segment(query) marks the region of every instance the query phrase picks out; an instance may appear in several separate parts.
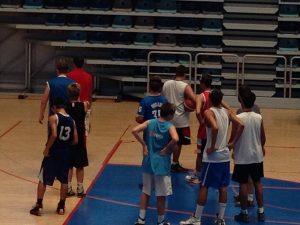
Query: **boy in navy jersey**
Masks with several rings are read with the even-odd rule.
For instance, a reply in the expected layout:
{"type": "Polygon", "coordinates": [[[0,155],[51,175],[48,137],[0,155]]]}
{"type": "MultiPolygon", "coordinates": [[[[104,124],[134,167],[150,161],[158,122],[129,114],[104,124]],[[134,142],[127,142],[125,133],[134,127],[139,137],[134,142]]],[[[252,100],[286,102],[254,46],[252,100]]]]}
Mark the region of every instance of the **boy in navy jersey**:
{"type": "Polygon", "coordinates": [[[52,110],[54,114],[49,117],[49,122],[50,131],[47,142],[45,148],[43,152],[44,158],[42,162],[41,168],[39,176],[39,181],[37,189],[37,201],[34,207],[30,210],[30,214],[40,216],[42,212],[43,206],[43,200],[44,194],[46,190],[46,185],[52,186],[56,177],[61,183],[60,196],[60,200],[56,210],[59,215],[63,215],[65,212],[65,202],[67,191],[68,176],[69,164],[69,148],[71,144],[75,144],[78,142],[78,138],[75,123],[73,119],[67,114],[64,108],[65,103],[62,98],[54,98],[50,103],[52,110]]]}

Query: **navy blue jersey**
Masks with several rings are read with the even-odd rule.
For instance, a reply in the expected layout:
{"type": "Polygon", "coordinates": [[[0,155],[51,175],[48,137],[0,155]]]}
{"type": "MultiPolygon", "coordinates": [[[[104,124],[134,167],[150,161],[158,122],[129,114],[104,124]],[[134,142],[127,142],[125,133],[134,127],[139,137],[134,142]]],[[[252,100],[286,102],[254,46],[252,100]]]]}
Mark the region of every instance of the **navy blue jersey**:
{"type": "Polygon", "coordinates": [[[55,114],[57,117],[57,137],[55,141],[50,150],[50,155],[57,153],[55,152],[59,153],[65,150],[67,150],[68,152],[71,143],[73,139],[74,129],[74,120],[68,115],[64,115],[60,113],[55,114]]]}
{"type": "Polygon", "coordinates": [[[150,120],[151,119],[155,119],[160,117],[160,109],[163,103],[167,102],[166,96],[158,95],[156,96],[147,96],[142,99],[139,105],[139,106],[137,114],[144,117],[144,121],[150,120]]]}

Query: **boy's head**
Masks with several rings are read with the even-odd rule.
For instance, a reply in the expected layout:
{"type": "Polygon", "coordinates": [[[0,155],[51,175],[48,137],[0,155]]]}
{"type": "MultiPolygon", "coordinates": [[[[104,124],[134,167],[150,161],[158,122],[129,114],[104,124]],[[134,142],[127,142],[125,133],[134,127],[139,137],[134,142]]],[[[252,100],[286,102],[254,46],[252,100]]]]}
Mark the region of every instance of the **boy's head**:
{"type": "Polygon", "coordinates": [[[244,94],[240,95],[241,102],[243,106],[247,109],[251,109],[253,106],[256,99],[256,95],[253,92],[249,91],[251,92],[242,93],[244,94]]]}
{"type": "Polygon", "coordinates": [[[68,66],[68,61],[65,57],[61,57],[57,59],[56,62],[56,67],[58,74],[66,74],[68,72],[69,64],[68,66]]]}
{"type": "Polygon", "coordinates": [[[184,77],[186,73],[186,67],[182,65],[179,65],[176,69],[176,76],[180,77],[184,77]]]}
{"type": "Polygon", "coordinates": [[[173,104],[166,102],[167,103],[163,103],[162,107],[161,105],[160,116],[163,118],[167,120],[171,120],[173,117],[175,113],[175,109],[176,111],[174,104],[173,104]]]}
{"type": "Polygon", "coordinates": [[[209,97],[213,106],[217,107],[220,106],[223,98],[223,92],[222,94],[221,90],[217,89],[213,89],[210,94],[209,97]]]}
{"type": "Polygon", "coordinates": [[[76,67],[78,68],[82,68],[84,64],[84,59],[81,57],[75,57],[74,59],[73,57],[73,62],[76,67]]]}
{"type": "Polygon", "coordinates": [[[249,95],[250,92],[251,94],[251,90],[248,86],[244,85],[241,85],[238,90],[238,98],[239,102],[241,102],[241,98],[245,95],[249,95]]]}
{"type": "Polygon", "coordinates": [[[77,83],[73,83],[69,85],[68,88],[68,93],[69,99],[74,101],[78,100],[80,93],[80,85],[77,83]]]}
{"type": "Polygon", "coordinates": [[[50,108],[51,106],[52,111],[57,112],[54,110],[64,108],[65,106],[65,100],[63,98],[59,97],[55,97],[50,103],[50,108]]]}
{"type": "Polygon", "coordinates": [[[203,74],[201,78],[200,79],[200,85],[205,87],[210,88],[212,83],[212,78],[210,74],[203,74]]]}
{"type": "Polygon", "coordinates": [[[156,75],[152,77],[151,76],[149,83],[150,92],[151,91],[157,93],[161,92],[162,86],[162,82],[160,77],[156,75]]]}

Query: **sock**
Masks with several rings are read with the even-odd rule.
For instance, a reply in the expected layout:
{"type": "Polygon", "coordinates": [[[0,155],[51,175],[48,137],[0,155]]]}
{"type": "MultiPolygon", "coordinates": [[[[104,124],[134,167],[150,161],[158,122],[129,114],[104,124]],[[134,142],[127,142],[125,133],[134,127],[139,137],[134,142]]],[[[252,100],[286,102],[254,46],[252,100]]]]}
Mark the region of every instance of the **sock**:
{"type": "Polygon", "coordinates": [[[163,215],[158,215],[158,223],[160,223],[164,221],[165,217],[164,213],[163,215]]]}
{"type": "Polygon", "coordinates": [[[248,201],[253,201],[253,198],[254,200],[253,194],[248,194],[248,201]]]}
{"type": "Polygon", "coordinates": [[[248,213],[247,209],[241,209],[241,213],[244,214],[248,214],[248,213]]]}
{"type": "Polygon", "coordinates": [[[204,207],[204,206],[197,204],[196,210],[194,216],[196,218],[200,220],[201,220],[202,214],[204,207]]]}
{"type": "Polygon", "coordinates": [[[83,183],[77,183],[77,193],[81,193],[84,192],[83,183]]]}
{"type": "Polygon", "coordinates": [[[228,204],[224,203],[221,203],[220,201],[219,206],[218,217],[219,219],[223,219],[224,217],[226,206],[228,204]]]}
{"type": "Polygon", "coordinates": [[[144,220],[145,220],[146,212],[146,210],[144,209],[140,209],[139,216],[139,218],[143,219],[144,220]]]}
{"type": "Polygon", "coordinates": [[[41,198],[42,199],[37,199],[37,204],[41,206],[42,206],[43,199],[41,198]]]}
{"type": "Polygon", "coordinates": [[[69,193],[72,189],[72,182],[68,182],[68,191],[69,193]]]}
{"type": "Polygon", "coordinates": [[[259,207],[258,209],[258,213],[264,213],[264,208],[263,207],[259,207]]]}

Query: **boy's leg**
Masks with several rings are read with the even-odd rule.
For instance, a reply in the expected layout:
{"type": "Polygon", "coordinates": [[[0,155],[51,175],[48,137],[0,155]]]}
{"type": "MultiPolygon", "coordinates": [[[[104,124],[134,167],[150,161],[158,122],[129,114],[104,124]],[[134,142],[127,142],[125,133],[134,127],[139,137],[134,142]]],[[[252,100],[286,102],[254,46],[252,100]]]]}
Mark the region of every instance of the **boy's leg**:
{"type": "Polygon", "coordinates": [[[35,205],[30,211],[30,214],[34,215],[39,216],[42,214],[43,202],[43,200],[44,194],[46,190],[46,186],[47,185],[43,184],[40,180],[37,187],[37,201],[35,205]]]}
{"type": "Polygon", "coordinates": [[[241,211],[240,214],[236,215],[235,216],[234,218],[236,221],[249,222],[248,209],[247,211],[248,201],[248,183],[240,183],[240,190],[239,194],[240,202],[241,211]]]}
{"type": "Polygon", "coordinates": [[[164,196],[157,196],[157,203],[158,219],[158,224],[163,223],[163,222],[165,219],[165,201],[166,197],[164,196]]]}
{"type": "Polygon", "coordinates": [[[248,200],[247,198],[248,202],[248,205],[249,207],[254,206],[254,200],[253,196],[254,192],[254,185],[252,180],[250,176],[249,175],[248,185],[247,183],[248,189],[248,200]]]}
{"type": "Polygon", "coordinates": [[[219,188],[219,207],[217,215],[218,219],[223,220],[224,220],[224,216],[227,203],[227,187],[223,187],[219,188]]]}
{"type": "Polygon", "coordinates": [[[57,213],[60,215],[64,215],[65,211],[65,202],[67,195],[68,188],[68,184],[64,183],[61,183],[60,194],[60,200],[57,207],[57,213]]]}
{"type": "Polygon", "coordinates": [[[254,185],[255,189],[255,193],[258,206],[258,211],[257,213],[259,222],[260,221],[265,221],[265,216],[263,204],[263,188],[261,182],[255,182],[254,185]]]}
{"type": "Polygon", "coordinates": [[[84,172],[84,168],[82,167],[78,168],[76,168],[77,184],[77,196],[80,197],[84,197],[85,195],[83,185],[84,172]]]}
{"type": "Polygon", "coordinates": [[[139,217],[135,223],[135,225],[144,225],[145,223],[146,212],[148,205],[150,196],[147,194],[143,192],[142,191],[141,198],[140,209],[139,213],[139,217]]]}
{"type": "Polygon", "coordinates": [[[73,167],[69,169],[68,178],[68,190],[67,195],[68,197],[73,196],[75,195],[74,191],[72,189],[72,183],[73,171],[73,167]]]}

